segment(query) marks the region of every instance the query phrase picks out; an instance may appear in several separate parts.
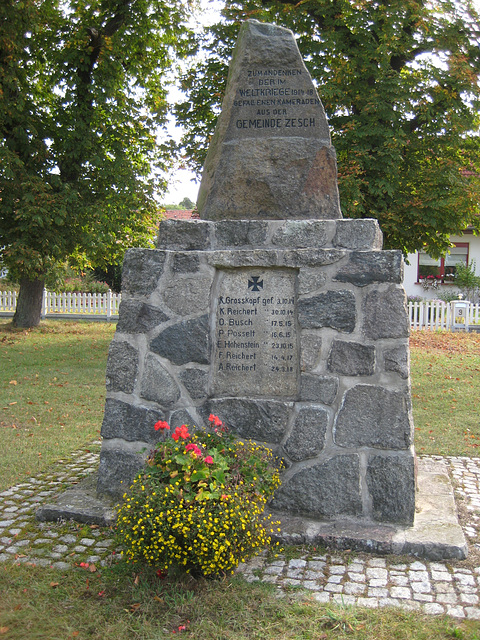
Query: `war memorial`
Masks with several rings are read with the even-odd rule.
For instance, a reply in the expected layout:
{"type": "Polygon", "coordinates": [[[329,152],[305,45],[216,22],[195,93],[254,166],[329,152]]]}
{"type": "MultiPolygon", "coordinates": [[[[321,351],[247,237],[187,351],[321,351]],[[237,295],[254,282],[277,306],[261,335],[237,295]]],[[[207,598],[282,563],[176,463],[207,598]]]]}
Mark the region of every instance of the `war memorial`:
{"type": "Polygon", "coordinates": [[[341,547],[400,553],[410,552],[434,558],[464,555],[451,489],[435,469],[416,466],[409,375],[409,330],[401,251],[382,251],[382,233],[375,219],[342,219],[338,192],[336,160],[323,107],[290,30],[249,20],[242,26],[230,68],[222,111],[207,156],[198,200],[199,220],[167,220],[160,223],[156,250],[130,249],[124,261],[120,315],[107,366],[107,390],[97,495],[120,499],[160,435],[153,427],[157,420],[167,420],[171,426],[204,426],[213,412],[239,436],[267,444],[284,464],[281,483],[271,506],[282,522],[282,538],[288,542],[332,542],[341,547]]]}

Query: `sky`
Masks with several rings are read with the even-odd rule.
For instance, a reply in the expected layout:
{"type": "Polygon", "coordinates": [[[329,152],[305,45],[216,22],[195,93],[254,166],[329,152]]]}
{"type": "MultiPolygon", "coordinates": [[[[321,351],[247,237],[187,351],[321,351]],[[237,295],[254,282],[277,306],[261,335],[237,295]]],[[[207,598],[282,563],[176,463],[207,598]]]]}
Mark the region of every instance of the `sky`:
{"type": "MultiPolygon", "coordinates": [[[[186,197],[190,198],[193,202],[196,202],[200,183],[195,179],[195,175],[190,171],[186,169],[176,169],[171,175],[169,179],[169,187],[163,201],[164,204],[178,204],[186,197]]],[[[205,25],[212,24],[219,18],[219,14],[222,3],[217,0],[200,0],[200,4],[202,13],[199,16],[198,23],[205,25]]],[[[180,135],[180,130],[176,130],[172,122],[169,131],[177,140],[180,135]]],[[[480,9],[480,0],[475,0],[474,4],[479,12],[480,9]]],[[[182,94],[177,91],[178,96],[182,94]]]]}

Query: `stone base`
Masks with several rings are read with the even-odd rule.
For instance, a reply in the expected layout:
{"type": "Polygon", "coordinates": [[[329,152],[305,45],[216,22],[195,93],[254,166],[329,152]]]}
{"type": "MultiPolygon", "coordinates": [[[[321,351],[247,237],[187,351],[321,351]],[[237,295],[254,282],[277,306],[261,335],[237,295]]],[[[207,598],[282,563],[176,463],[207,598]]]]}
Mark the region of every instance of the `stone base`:
{"type": "Polygon", "coordinates": [[[280,521],[281,533],[277,539],[284,544],[317,544],[344,550],[365,551],[381,554],[410,555],[434,561],[449,559],[465,559],[469,553],[465,537],[458,520],[452,486],[444,462],[418,459],[418,490],[416,496],[416,512],[413,527],[403,527],[369,523],[362,524],[346,520],[318,521],[271,512],[274,518],[280,521]]]}
{"type": "MultiPolygon", "coordinates": [[[[372,524],[359,524],[337,519],[333,521],[324,522],[274,513],[274,518],[280,519],[282,532],[278,539],[284,544],[318,544],[345,550],[364,551],[381,554],[410,555],[430,560],[463,559],[467,557],[467,543],[457,516],[453,492],[444,461],[418,460],[418,486],[414,527],[400,527],[372,524]]],[[[54,503],[44,505],[37,510],[36,519],[42,521],[55,521],[59,519],[72,519],[79,522],[107,526],[114,524],[115,514],[113,503],[104,498],[100,499],[95,495],[96,473],[60,495],[54,503]]]]}

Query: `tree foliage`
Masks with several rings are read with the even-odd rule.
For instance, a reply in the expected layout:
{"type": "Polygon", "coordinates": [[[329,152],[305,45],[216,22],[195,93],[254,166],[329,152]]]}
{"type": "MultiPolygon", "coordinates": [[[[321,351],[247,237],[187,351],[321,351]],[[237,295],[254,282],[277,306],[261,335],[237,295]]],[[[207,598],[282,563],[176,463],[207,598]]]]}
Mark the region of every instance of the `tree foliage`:
{"type": "Polygon", "coordinates": [[[154,194],[165,187],[160,172],[165,169],[171,155],[170,144],[157,144],[157,129],[164,124],[167,112],[166,90],[175,57],[184,55],[194,43],[185,23],[191,3],[169,0],[2,0],[0,10],[0,259],[18,281],[42,283],[49,270],[69,256],[95,266],[118,262],[128,246],[144,244],[151,231],[155,207],[154,194]]]}
{"type": "Polygon", "coordinates": [[[299,48],[317,86],[328,117],[338,161],[340,193],[344,217],[377,217],[384,233],[386,248],[400,248],[405,254],[423,247],[436,258],[448,248],[450,234],[462,232],[469,223],[478,228],[480,195],[479,164],[479,117],[480,27],[478,14],[470,0],[312,0],[225,0],[222,20],[211,28],[204,39],[205,58],[183,76],[183,87],[190,99],[177,107],[178,120],[189,129],[184,139],[186,155],[193,159],[197,170],[203,162],[219,111],[226,82],[226,70],[241,22],[249,17],[290,27],[297,36],[299,48]]]}

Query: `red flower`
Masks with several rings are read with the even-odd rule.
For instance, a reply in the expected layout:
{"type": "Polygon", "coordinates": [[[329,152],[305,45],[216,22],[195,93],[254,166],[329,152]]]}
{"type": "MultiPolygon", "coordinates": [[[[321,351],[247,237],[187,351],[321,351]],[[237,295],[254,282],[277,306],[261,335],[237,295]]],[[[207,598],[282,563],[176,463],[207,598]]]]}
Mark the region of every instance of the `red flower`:
{"type": "Polygon", "coordinates": [[[192,443],[189,443],[186,447],[186,451],[192,451],[196,456],[201,457],[202,453],[201,451],[197,445],[192,443]]]}
{"type": "Polygon", "coordinates": [[[167,422],[163,421],[158,421],[154,426],[154,428],[156,431],[161,430],[170,429],[170,428],[167,422]]]}
{"type": "Polygon", "coordinates": [[[172,438],[176,441],[180,440],[178,439],[180,438],[185,439],[189,437],[190,435],[188,431],[188,429],[186,425],[182,425],[181,427],[177,427],[172,435],[172,438]]]}
{"type": "Polygon", "coordinates": [[[213,464],[214,461],[212,456],[207,456],[204,461],[205,461],[206,464],[213,464]]]}
{"type": "Polygon", "coordinates": [[[210,414],[209,419],[209,421],[214,423],[215,426],[222,426],[222,422],[216,415],[212,414],[210,414]]]}

